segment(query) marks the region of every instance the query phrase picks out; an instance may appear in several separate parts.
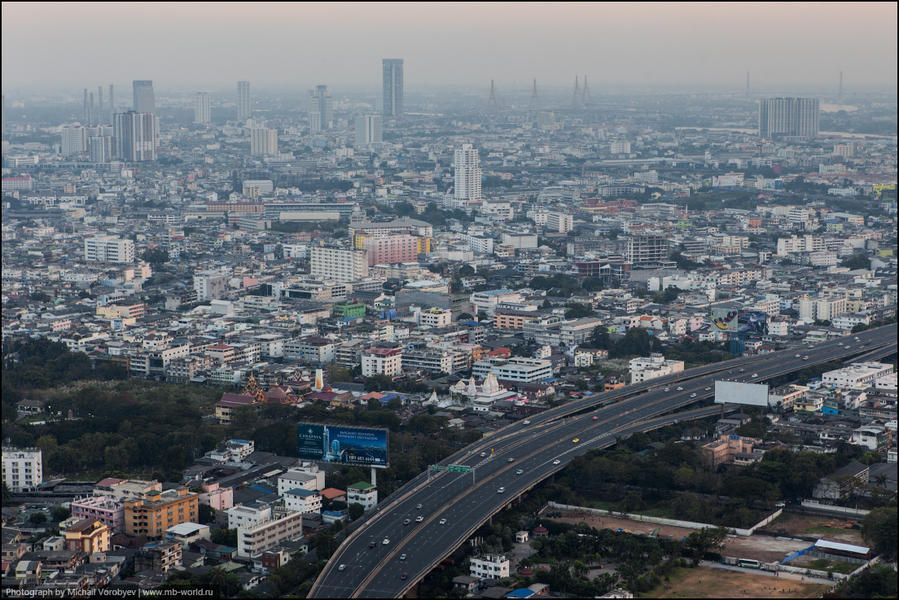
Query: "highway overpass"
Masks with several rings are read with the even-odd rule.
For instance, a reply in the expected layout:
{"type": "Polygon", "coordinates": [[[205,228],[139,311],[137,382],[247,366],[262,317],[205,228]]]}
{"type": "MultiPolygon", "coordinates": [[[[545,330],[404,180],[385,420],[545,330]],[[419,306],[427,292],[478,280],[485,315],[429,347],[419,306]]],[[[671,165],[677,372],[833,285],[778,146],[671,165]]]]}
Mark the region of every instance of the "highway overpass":
{"type": "Polygon", "coordinates": [[[311,589],[308,597],[400,597],[492,516],[519,495],[566,466],[575,457],[594,449],[608,447],[621,437],[637,431],[648,431],[672,422],[712,415],[719,407],[707,407],[681,414],[670,414],[713,396],[716,378],[756,383],[797,372],[811,365],[857,357],[868,359],[896,352],[896,325],[890,325],[805,348],[715,363],[672,376],[573,401],[497,431],[449,457],[443,464],[457,464],[471,468],[469,473],[441,472],[421,474],[391,495],[378,509],[367,514],[356,530],[341,544],[311,589]]]}

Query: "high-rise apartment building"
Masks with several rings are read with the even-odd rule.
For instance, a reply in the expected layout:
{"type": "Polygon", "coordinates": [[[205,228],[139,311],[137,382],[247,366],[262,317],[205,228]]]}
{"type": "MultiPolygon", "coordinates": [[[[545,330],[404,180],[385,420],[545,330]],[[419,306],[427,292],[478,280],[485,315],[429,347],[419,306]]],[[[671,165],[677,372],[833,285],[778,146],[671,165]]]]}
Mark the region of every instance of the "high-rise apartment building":
{"type": "Polygon", "coordinates": [[[454,197],[458,200],[478,200],[481,196],[481,170],[479,166],[479,158],[478,151],[470,144],[463,144],[461,148],[455,150],[454,161],[454,197]]]}
{"type": "Polygon", "coordinates": [[[656,264],[668,260],[668,240],[665,235],[657,234],[635,234],[627,241],[626,256],[626,260],[635,266],[656,264]]]}
{"type": "Polygon", "coordinates": [[[333,118],[331,108],[331,99],[326,85],[318,85],[315,89],[310,91],[309,117],[311,132],[317,132],[328,129],[333,126],[333,118]]]}
{"type": "Polygon", "coordinates": [[[791,136],[812,138],[818,136],[819,126],[819,100],[815,98],[778,97],[774,98],[761,99],[759,106],[759,136],[769,139],[780,136],[791,136]]]}
{"type": "Polygon", "coordinates": [[[88,139],[88,149],[90,162],[97,163],[104,163],[109,162],[112,158],[115,150],[114,137],[107,135],[93,136],[88,139]]]}
{"type": "Polygon", "coordinates": [[[197,124],[209,124],[211,121],[210,98],[208,93],[204,92],[197,92],[195,100],[195,115],[194,122],[197,124]]]}
{"type": "Polygon", "coordinates": [[[250,81],[238,81],[237,84],[238,91],[237,114],[237,121],[244,121],[250,117],[251,112],[250,89],[250,81]]]}
{"type": "Polygon", "coordinates": [[[123,239],[113,236],[97,236],[92,238],[88,238],[84,240],[84,261],[89,262],[114,263],[133,263],[135,259],[135,253],[134,242],[129,239],[123,239]]]}
{"type": "Polygon", "coordinates": [[[61,154],[66,157],[77,155],[83,152],[87,149],[87,129],[79,125],[73,125],[69,126],[63,126],[61,130],[61,154]]]}
{"type": "Polygon", "coordinates": [[[373,143],[379,143],[383,141],[382,126],[382,117],[378,115],[372,115],[361,115],[356,118],[356,123],[355,146],[361,148],[369,145],[373,143]]]}
{"type": "Polygon", "coordinates": [[[278,137],[276,129],[261,127],[250,129],[251,145],[251,155],[258,156],[268,156],[278,154],[278,137]]]}
{"type": "Polygon", "coordinates": [[[155,160],[157,143],[157,119],[154,114],[130,111],[125,113],[115,114],[113,133],[115,140],[117,158],[128,161],[136,161],[155,160]]]}
{"type": "Polygon", "coordinates": [[[383,113],[384,117],[398,117],[402,115],[404,106],[403,103],[404,83],[403,70],[403,59],[383,59],[382,63],[383,73],[383,113]]]}
{"type": "Polygon", "coordinates": [[[311,251],[310,266],[310,274],[315,277],[338,282],[348,282],[363,279],[368,276],[368,264],[366,251],[314,246],[311,251]]]}
{"type": "Polygon", "coordinates": [[[153,88],[153,82],[150,80],[133,80],[133,111],[139,113],[147,113],[155,115],[156,108],[155,101],[155,96],[153,88]]]}
{"type": "Polygon", "coordinates": [[[13,492],[31,491],[42,483],[42,452],[40,448],[29,448],[19,449],[12,447],[2,447],[2,482],[13,492]]]}

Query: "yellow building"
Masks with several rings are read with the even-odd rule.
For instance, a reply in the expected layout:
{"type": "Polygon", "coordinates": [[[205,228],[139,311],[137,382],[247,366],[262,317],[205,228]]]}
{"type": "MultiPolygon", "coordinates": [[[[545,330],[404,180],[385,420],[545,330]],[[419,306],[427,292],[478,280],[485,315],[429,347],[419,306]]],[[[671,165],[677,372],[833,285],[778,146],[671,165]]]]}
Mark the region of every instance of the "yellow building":
{"type": "Polygon", "coordinates": [[[199,495],[189,492],[187,488],[181,488],[176,490],[168,490],[164,492],[149,492],[141,499],[125,501],[124,505],[125,521],[125,533],[131,535],[144,535],[150,538],[160,538],[165,536],[166,530],[172,526],[187,522],[197,522],[199,495]]]}
{"type": "Polygon", "coordinates": [[[96,519],[84,519],[69,527],[65,532],[65,548],[70,551],[83,552],[89,555],[98,552],[107,552],[110,548],[110,539],[111,533],[107,525],[96,519]]]}

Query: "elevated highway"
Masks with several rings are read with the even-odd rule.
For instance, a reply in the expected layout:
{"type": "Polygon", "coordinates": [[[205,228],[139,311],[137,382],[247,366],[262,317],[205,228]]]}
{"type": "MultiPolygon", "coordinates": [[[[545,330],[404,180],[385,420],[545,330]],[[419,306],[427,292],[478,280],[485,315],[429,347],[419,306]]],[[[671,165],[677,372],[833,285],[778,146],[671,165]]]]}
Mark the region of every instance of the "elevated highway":
{"type": "Polygon", "coordinates": [[[794,349],[755,357],[737,359],[689,370],[678,377],[668,377],[581,399],[506,427],[454,454],[443,462],[471,467],[472,473],[423,473],[392,494],[379,509],[368,514],[355,531],[342,543],[309,592],[309,597],[400,597],[487,520],[523,492],[565,467],[573,458],[594,449],[609,447],[619,438],[637,431],[647,431],[672,422],[712,415],[721,407],[710,406],[682,413],[674,412],[712,397],[716,378],[755,383],[794,373],[813,364],[896,353],[896,325],[891,325],[798,350],[794,349]]]}

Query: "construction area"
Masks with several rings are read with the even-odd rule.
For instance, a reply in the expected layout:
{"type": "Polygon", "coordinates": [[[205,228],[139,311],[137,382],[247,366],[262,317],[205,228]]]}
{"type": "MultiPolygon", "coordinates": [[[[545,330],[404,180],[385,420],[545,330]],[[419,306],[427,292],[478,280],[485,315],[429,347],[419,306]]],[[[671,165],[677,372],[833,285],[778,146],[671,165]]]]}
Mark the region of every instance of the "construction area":
{"type": "Polygon", "coordinates": [[[758,573],[744,573],[707,567],[677,569],[671,573],[664,583],[647,593],[645,597],[664,598],[810,598],[820,597],[832,586],[824,584],[808,583],[792,579],[772,577],[758,573]]]}

